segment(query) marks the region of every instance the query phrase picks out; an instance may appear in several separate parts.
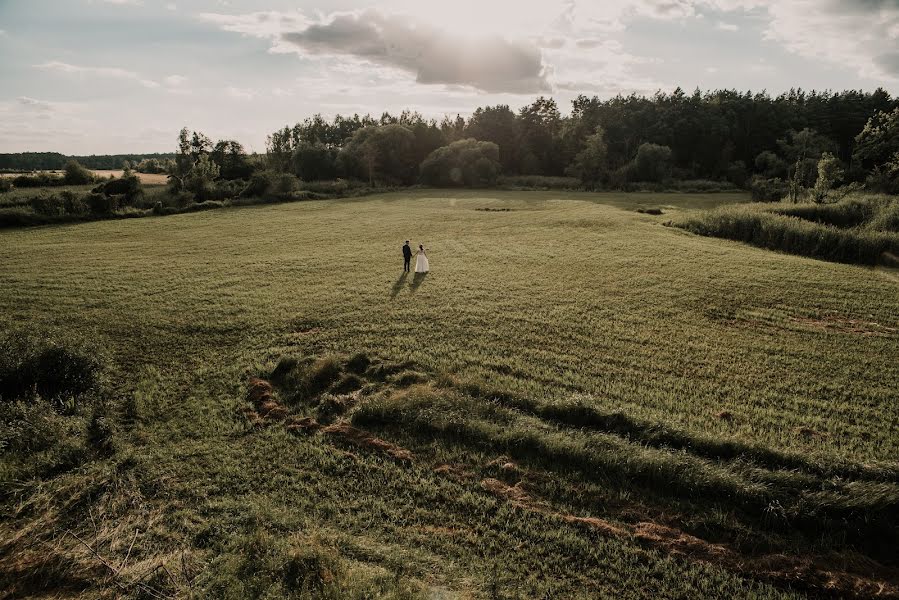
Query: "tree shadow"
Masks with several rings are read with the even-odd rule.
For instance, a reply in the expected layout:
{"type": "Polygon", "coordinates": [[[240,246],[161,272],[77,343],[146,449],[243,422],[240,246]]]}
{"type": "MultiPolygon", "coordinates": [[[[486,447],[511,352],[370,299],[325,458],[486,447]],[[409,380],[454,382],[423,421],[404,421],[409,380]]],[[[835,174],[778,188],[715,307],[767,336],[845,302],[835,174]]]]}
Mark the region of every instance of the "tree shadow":
{"type": "Polygon", "coordinates": [[[410,285],[411,290],[413,293],[423,284],[426,277],[427,277],[428,273],[415,273],[413,277],[412,283],[410,285]]]}
{"type": "Polygon", "coordinates": [[[409,274],[408,272],[404,271],[396,281],[393,285],[391,291],[391,298],[395,298],[402,290],[405,284],[409,274]]]}

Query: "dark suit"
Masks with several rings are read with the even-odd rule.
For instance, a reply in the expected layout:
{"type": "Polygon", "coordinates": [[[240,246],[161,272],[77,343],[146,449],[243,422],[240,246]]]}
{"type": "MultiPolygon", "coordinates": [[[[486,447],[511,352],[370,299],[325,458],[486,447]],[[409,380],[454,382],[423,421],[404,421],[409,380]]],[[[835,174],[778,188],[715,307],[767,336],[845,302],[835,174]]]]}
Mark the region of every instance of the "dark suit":
{"type": "Polygon", "coordinates": [[[404,268],[404,272],[410,272],[410,264],[412,253],[410,246],[407,244],[403,246],[404,268]]]}

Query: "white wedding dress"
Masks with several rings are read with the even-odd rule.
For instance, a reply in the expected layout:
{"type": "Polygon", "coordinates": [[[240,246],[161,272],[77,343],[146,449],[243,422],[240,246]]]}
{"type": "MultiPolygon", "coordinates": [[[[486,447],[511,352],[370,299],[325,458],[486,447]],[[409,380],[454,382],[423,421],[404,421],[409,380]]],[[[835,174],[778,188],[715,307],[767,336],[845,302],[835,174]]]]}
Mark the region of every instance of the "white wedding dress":
{"type": "Polygon", "coordinates": [[[415,269],[415,273],[429,273],[429,262],[427,257],[424,251],[420,250],[417,254],[415,269]]]}

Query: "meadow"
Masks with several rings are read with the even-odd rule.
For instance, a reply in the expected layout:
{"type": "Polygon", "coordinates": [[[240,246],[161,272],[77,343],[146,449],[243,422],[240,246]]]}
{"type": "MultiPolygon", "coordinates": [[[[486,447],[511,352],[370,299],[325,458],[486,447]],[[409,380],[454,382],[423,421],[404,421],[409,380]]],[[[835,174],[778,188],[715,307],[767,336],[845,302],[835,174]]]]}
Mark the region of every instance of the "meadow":
{"type": "Polygon", "coordinates": [[[58,341],[88,340],[105,363],[99,401],[72,410],[62,426],[78,460],[51,443],[29,453],[10,453],[32,425],[27,407],[3,429],[0,579],[10,595],[109,597],[390,597],[394,598],[665,597],[771,598],[897,595],[896,535],[899,518],[899,362],[899,277],[894,270],[825,262],[694,234],[665,224],[748,199],[745,194],[659,194],[414,190],[355,199],[323,200],[0,232],[0,327],[12,337],[27,333],[58,341]],[[428,247],[432,271],[424,277],[400,274],[403,239],[428,247]]]}

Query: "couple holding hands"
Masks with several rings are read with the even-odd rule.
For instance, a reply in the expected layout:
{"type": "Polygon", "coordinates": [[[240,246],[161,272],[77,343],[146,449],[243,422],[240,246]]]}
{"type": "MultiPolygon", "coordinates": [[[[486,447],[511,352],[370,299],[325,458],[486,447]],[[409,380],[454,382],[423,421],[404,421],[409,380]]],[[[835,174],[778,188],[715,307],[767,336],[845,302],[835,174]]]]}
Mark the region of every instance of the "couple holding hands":
{"type": "MultiPolygon", "coordinates": [[[[424,247],[420,243],[416,256],[415,273],[429,273],[429,262],[424,247]]],[[[404,272],[409,272],[411,259],[413,255],[410,245],[410,241],[407,240],[402,249],[404,260],[404,272]]]]}

